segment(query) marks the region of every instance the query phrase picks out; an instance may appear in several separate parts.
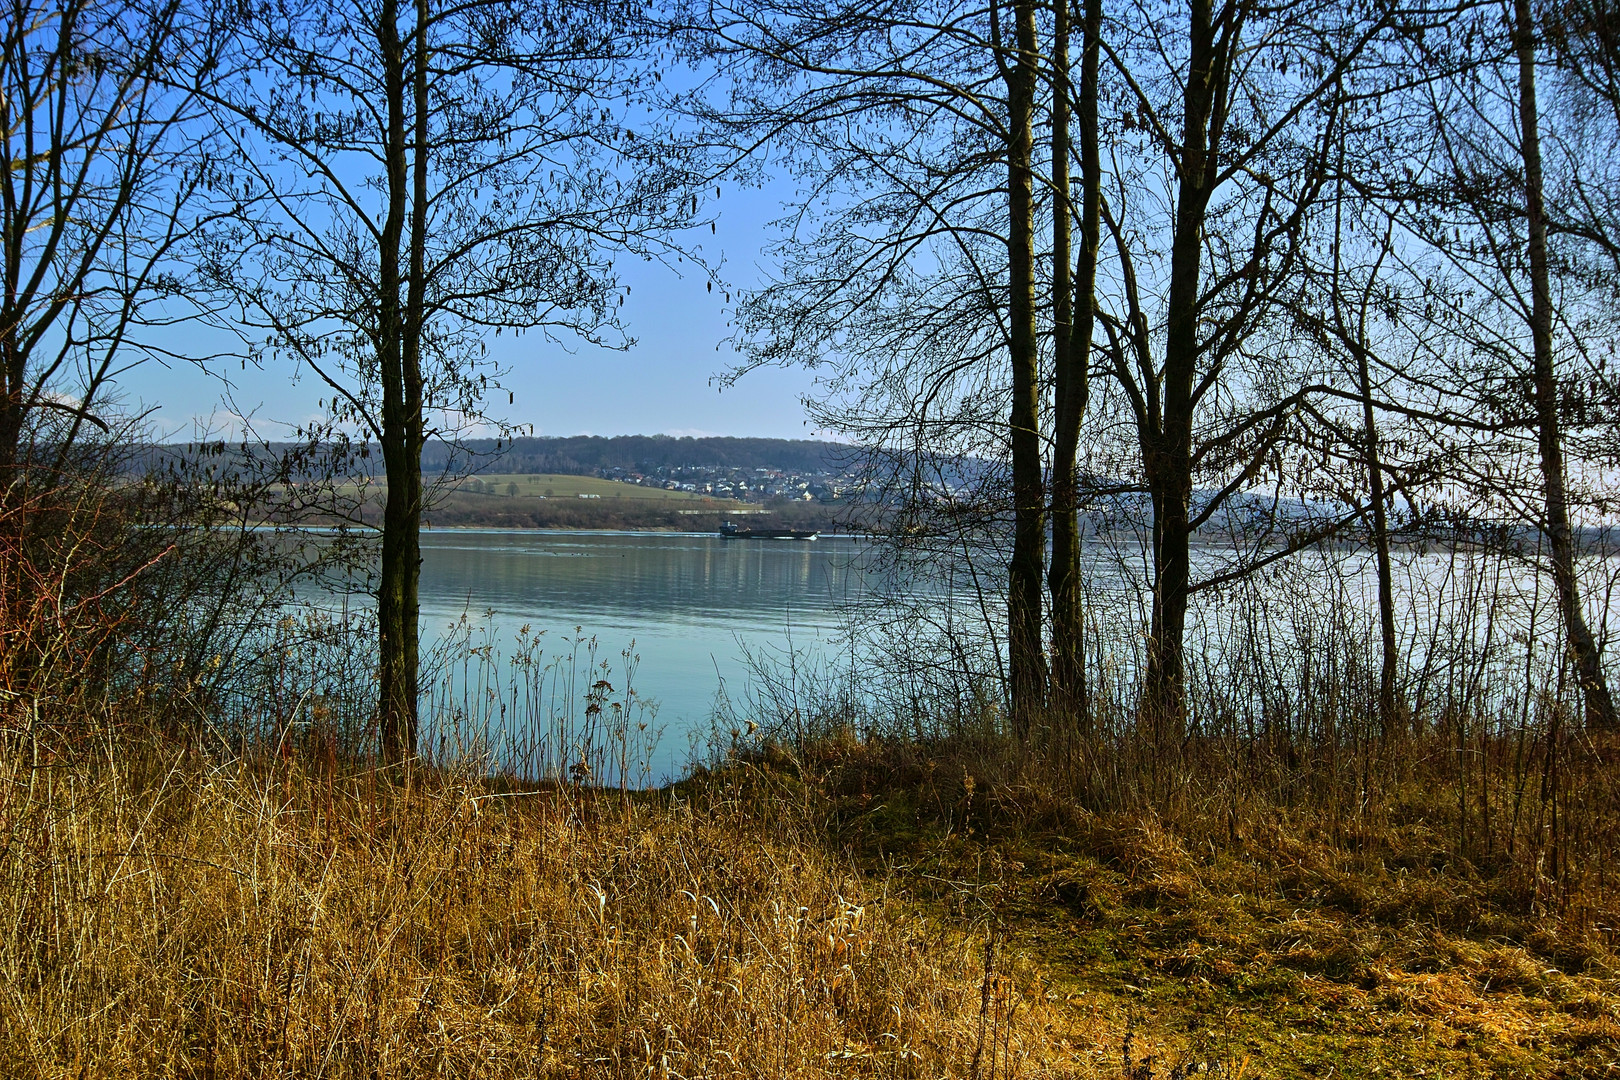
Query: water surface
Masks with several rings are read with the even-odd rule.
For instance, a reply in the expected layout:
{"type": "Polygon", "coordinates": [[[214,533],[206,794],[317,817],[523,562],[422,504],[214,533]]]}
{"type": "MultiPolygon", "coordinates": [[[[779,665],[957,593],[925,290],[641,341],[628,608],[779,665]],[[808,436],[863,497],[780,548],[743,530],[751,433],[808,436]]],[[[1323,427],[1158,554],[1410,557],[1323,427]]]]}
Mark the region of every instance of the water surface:
{"type": "MultiPolygon", "coordinates": [[[[877,595],[891,580],[862,568],[872,542],[845,536],[806,541],[728,540],[713,534],[534,530],[430,530],[422,533],[423,566],[420,591],[425,645],[454,636],[450,628],[465,618],[487,626],[496,645],[509,657],[523,626],[538,634],[545,658],[566,657],[579,639],[596,639],[596,655],[612,662],[615,689],[623,691],[620,652],[632,646],[640,661],[632,684],[641,699],[656,702],[664,739],[652,762],[656,775],[669,775],[684,763],[692,732],[706,733],[722,684],[733,703],[747,699],[746,651],[782,656],[790,649],[814,658],[828,658],[851,608],[877,595]]],[[[1323,548],[1266,568],[1244,583],[1200,594],[1189,617],[1188,646],[1194,665],[1230,685],[1263,668],[1281,685],[1290,666],[1310,665],[1326,650],[1361,649],[1369,671],[1377,666],[1376,599],[1369,552],[1353,548],[1323,548]]],[[[1556,619],[1548,583],[1526,567],[1459,552],[1402,549],[1396,553],[1397,616],[1401,653],[1411,678],[1426,685],[1435,666],[1464,662],[1484,672],[1487,660],[1513,670],[1519,686],[1544,684],[1550,675],[1527,669],[1523,643],[1538,643],[1537,664],[1556,659],[1556,619]]],[[[1084,559],[1094,648],[1117,678],[1128,681],[1140,672],[1149,598],[1140,545],[1089,544],[1084,559]]],[[[1620,588],[1620,560],[1612,556],[1584,560],[1594,627],[1617,631],[1607,599],[1620,588]]],[[[924,586],[921,601],[936,614],[951,606],[968,619],[979,617],[968,574],[924,586]]],[[[1194,548],[1195,577],[1217,576],[1238,555],[1216,543],[1194,548]]],[[[891,645],[907,656],[919,649],[921,626],[906,626],[891,645]]],[[[558,679],[550,680],[547,701],[528,715],[558,713],[558,679]]],[[[1004,571],[988,558],[979,575],[993,590],[1002,583],[1004,571]]],[[[983,615],[1000,627],[999,597],[991,596],[983,615]]],[[[561,704],[577,703],[588,680],[568,687],[561,704]]]]}
{"type": "Polygon", "coordinates": [[[633,682],[639,695],[658,704],[657,720],[667,731],[658,757],[665,768],[678,763],[693,727],[706,728],[722,679],[735,699],[746,681],[743,649],[784,650],[790,647],[821,655],[839,627],[838,609],[867,595],[867,580],[860,567],[864,540],[825,536],[814,541],[724,539],[710,534],[581,531],[433,530],[422,533],[423,562],[420,591],[425,643],[441,636],[464,615],[490,619],[499,638],[510,642],[521,625],[546,633],[541,643],[550,656],[566,653],[579,634],[598,639],[598,655],[619,664],[619,653],[633,643],[640,660],[633,682]]]}

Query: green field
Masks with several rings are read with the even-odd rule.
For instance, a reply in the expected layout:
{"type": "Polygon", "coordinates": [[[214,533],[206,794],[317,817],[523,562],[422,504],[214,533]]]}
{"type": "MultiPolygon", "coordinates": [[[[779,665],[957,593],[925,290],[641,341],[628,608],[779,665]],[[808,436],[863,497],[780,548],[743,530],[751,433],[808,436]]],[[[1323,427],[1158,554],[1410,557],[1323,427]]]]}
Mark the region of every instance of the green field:
{"type": "Polygon", "coordinates": [[[588,476],[556,474],[522,474],[492,473],[467,478],[457,483],[457,492],[470,495],[483,494],[498,497],[578,499],[581,495],[598,495],[603,502],[611,499],[659,502],[683,502],[731,507],[744,504],[694,493],[646,487],[588,476]]]}
{"type": "MultiPolygon", "coordinates": [[[[424,524],[429,527],[561,528],[570,529],[638,529],[709,531],[725,518],[767,514],[780,526],[834,531],[838,526],[837,509],[816,502],[773,500],[769,506],[700,494],[647,487],[586,476],[555,474],[493,473],[459,479],[430,493],[424,524]]],[[[379,519],[387,489],[380,479],[367,482],[358,516],[374,524],[379,519]]],[[[351,482],[332,493],[338,502],[354,501],[363,491],[351,482]]],[[[431,489],[434,478],[425,478],[431,489]]]]}

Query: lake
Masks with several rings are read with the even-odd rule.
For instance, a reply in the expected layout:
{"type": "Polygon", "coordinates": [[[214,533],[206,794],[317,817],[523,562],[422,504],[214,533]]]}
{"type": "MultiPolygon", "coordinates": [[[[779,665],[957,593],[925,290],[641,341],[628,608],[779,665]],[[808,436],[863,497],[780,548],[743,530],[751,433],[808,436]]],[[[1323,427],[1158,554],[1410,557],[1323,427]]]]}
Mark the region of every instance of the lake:
{"type": "MultiPolygon", "coordinates": [[[[546,770],[566,768],[567,746],[599,743],[602,723],[616,716],[629,733],[663,731],[657,749],[638,749],[644,781],[676,774],[690,758],[693,738],[708,735],[722,685],[733,704],[746,703],[750,679],[744,652],[780,658],[789,651],[842,664],[845,655],[829,653],[851,607],[880,593],[891,582],[862,567],[870,540],[827,535],[815,541],[727,540],[713,534],[534,530],[437,530],[424,532],[421,597],[424,644],[438,655],[423,671],[424,711],[431,740],[438,719],[459,712],[481,723],[486,744],[539,745],[546,770]],[[626,699],[623,652],[633,645],[638,660],[632,682],[636,697],[626,699]],[[600,680],[611,686],[592,707],[591,688],[600,680]],[[591,671],[588,656],[609,666],[591,671]]],[[[1556,659],[1556,617],[1546,579],[1510,562],[1455,551],[1397,551],[1397,610],[1404,667],[1421,695],[1432,671],[1464,664],[1483,674],[1486,663],[1520,688],[1545,684],[1556,659]],[[1532,676],[1520,642],[1540,641],[1532,676]]],[[[1188,624],[1189,656],[1232,686],[1256,686],[1255,669],[1276,677],[1321,660],[1325,631],[1371,656],[1377,640],[1370,558],[1363,550],[1328,548],[1267,567],[1246,584],[1201,595],[1188,624]]],[[[1089,544],[1085,559],[1095,640],[1118,677],[1129,681],[1140,664],[1147,598],[1140,546],[1089,544]]],[[[1607,599],[1620,583],[1620,559],[1606,556],[1582,560],[1597,630],[1617,631],[1607,599]]],[[[936,583],[919,597],[927,612],[975,617],[975,600],[964,584],[936,583]]],[[[926,629],[868,619],[898,657],[926,653],[926,629]]],[[[1215,574],[1235,557],[1233,549],[1217,544],[1194,548],[1195,575],[1215,574]]]]}
{"type": "Polygon", "coordinates": [[[859,563],[866,542],[849,536],[824,536],[814,541],[723,539],[713,534],[471,530],[424,531],[420,595],[425,643],[453,636],[464,615],[478,628],[510,655],[523,625],[542,635],[538,646],[551,660],[573,653],[575,638],[597,639],[597,657],[611,662],[609,680],[622,690],[622,651],[633,645],[640,660],[632,682],[639,698],[657,705],[656,723],[666,731],[654,760],[654,772],[666,773],[685,761],[690,730],[706,730],[723,679],[733,700],[740,700],[747,678],[744,648],[782,651],[791,648],[822,656],[839,625],[839,608],[868,594],[859,563]]]}

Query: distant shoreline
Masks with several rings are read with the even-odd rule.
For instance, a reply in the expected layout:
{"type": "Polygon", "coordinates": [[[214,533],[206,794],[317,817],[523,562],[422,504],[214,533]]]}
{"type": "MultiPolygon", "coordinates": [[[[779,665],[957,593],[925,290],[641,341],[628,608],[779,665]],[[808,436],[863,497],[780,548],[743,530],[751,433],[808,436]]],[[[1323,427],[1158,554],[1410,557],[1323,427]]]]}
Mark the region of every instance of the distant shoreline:
{"type": "MultiPolygon", "coordinates": [[[[719,536],[718,528],[712,529],[682,528],[675,526],[641,526],[575,525],[565,526],[459,523],[444,525],[423,523],[422,532],[521,532],[653,534],[719,536]]],[[[842,527],[817,529],[819,535],[858,538],[870,537],[872,533],[861,531],[850,531],[842,527]]]]}

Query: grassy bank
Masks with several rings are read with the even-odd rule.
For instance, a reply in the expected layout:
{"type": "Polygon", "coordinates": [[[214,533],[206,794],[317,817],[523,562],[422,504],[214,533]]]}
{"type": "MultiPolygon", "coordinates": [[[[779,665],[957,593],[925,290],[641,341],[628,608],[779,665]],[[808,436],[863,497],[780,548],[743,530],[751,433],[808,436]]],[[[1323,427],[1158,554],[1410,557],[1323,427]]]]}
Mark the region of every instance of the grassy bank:
{"type": "Polygon", "coordinates": [[[223,757],[150,740],[51,754],[43,743],[10,743],[0,764],[0,1074],[8,1076],[580,1076],[1023,1077],[1600,1076],[1620,1074],[1620,977],[1609,916],[1527,897],[1511,874],[1458,857],[1420,786],[1404,791],[1393,812],[1335,826],[1322,812],[1250,802],[1233,814],[1084,813],[1040,784],[974,774],[993,754],[840,741],[804,754],[761,751],[666,791],[627,798],[564,786],[519,787],[456,771],[424,770],[403,778],[285,753],[223,757]]]}
{"type": "Polygon", "coordinates": [[[998,963],[987,974],[973,929],[925,919],[798,831],[794,815],[760,814],[728,798],[623,800],[561,788],[512,791],[457,774],[423,773],[395,784],[364,770],[311,770],[290,757],[214,760],[161,744],[78,759],[35,759],[15,745],[0,760],[0,919],[0,1074],[10,1077],[127,1076],[883,1076],[1009,1074],[1015,1059],[1036,1068],[1044,1048],[1029,1005],[1034,985],[998,963]]]}
{"type": "Polygon", "coordinates": [[[455,493],[524,500],[576,499],[583,495],[608,500],[671,504],[686,507],[715,507],[738,508],[746,504],[728,499],[719,499],[693,492],[616,481],[594,476],[562,474],[482,473],[458,481],[455,493]]]}
{"type": "Polygon", "coordinates": [[[926,917],[955,925],[975,917],[989,941],[1027,965],[1044,991],[1047,1045],[1070,1049],[1073,1075],[1166,1077],[1203,1069],[1254,1077],[1620,1077],[1620,911],[1598,868],[1579,885],[1560,889],[1550,874],[1526,875],[1506,852],[1468,858],[1455,842],[1456,813],[1437,774],[1415,776],[1356,814],[1343,815],[1330,797],[1286,803],[1203,787],[1196,776],[1159,810],[1088,814],[1039,778],[997,779],[997,754],[982,747],[849,745],[810,766],[825,797],[825,832],[867,872],[880,875],[926,917]]]}
{"type": "MultiPolygon", "coordinates": [[[[848,531],[848,506],[782,498],[753,503],[614,481],[596,477],[559,474],[488,474],[468,478],[437,494],[424,519],[428,527],[539,528],[714,532],[722,521],[732,517],[783,527],[820,530],[826,532],[848,531]]],[[[374,485],[359,514],[371,524],[379,523],[385,487],[374,485]]],[[[352,488],[342,488],[342,495],[352,498],[358,493],[352,488]]]]}
{"type": "Polygon", "coordinates": [[[746,506],[719,500],[679,503],[672,500],[634,499],[525,498],[455,491],[442,498],[426,518],[430,528],[537,528],[634,530],[714,533],[728,517],[751,524],[764,524],[777,527],[810,528],[830,533],[848,530],[846,508],[818,503],[788,502],[746,506]]]}

